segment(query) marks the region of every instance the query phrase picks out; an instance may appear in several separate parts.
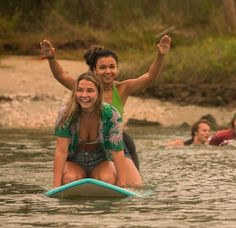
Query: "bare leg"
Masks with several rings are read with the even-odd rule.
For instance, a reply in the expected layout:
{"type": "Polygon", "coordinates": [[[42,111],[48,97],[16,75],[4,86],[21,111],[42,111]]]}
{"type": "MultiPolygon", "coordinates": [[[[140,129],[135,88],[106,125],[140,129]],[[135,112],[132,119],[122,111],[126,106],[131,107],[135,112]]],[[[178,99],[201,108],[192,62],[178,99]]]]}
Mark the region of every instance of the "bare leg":
{"type": "Polygon", "coordinates": [[[90,177],[91,175],[91,178],[97,179],[111,184],[115,184],[116,182],[117,177],[116,172],[114,165],[115,164],[111,161],[104,161],[100,163],[92,170],[90,177]]]}
{"type": "Polygon", "coordinates": [[[86,173],[82,168],[81,166],[73,162],[69,161],[67,161],[66,164],[63,176],[62,184],[66,184],[72,182],[76,180],[79,180],[87,177],[86,173]]]}
{"type": "MultiPolygon", "coordinates": [[[[96,166],[91,173],[91,178],[97,179],[111,184],[115,184],[116,182],[117,176],[115,168],[114,163],[110,161],[104,161],[96,166]]],[[[126,168],[126,179],[127,187],[138,187],[142,186],[142,179],[139,172],[133,162],[130,158],[125,158],[126,168]]]]}
{"type": "Polygon", "coordinates": [[[131,159],[126,157],[125,159],[126,167],[126,179],[127,187],[138,187],[142,186],[143,182],[142,184],[142,179],[138,170],[134,164],[134,163],[131,159]]]}

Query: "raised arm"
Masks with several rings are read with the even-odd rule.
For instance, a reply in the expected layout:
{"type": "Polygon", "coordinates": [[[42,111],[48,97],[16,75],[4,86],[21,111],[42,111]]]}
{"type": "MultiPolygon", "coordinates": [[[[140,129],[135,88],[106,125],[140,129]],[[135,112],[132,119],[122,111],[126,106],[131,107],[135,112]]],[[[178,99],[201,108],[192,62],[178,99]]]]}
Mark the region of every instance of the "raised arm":
{"type": "Polygon", "coordinates": [[[159,75],[161,71],[162,66],[165,54],[169,52],[170,47],[171,39],[168,35],[166,35],[162,37],[160,41],[157,45],[157,55],[154,61],[151,65],[146,73],[142,75],[137,78],[123,81],[125,89],[125,93],[128,95],[131,95],[140,91],[149,86],[159,75]]]}
{"type": "Polygon", "coordinates": [[[52,45],[50,41],[46,40],[44,40],[40,42],[40,43],[42,58],[42,59],[47,58],[49,63],[50,68],[53,74],[54,78],[64,86],[70,90],[72,90],[74,86],[75,82],[75,79],[64,71],[60,65],[56,58],[56,54],[55,49],[52,45]]]}

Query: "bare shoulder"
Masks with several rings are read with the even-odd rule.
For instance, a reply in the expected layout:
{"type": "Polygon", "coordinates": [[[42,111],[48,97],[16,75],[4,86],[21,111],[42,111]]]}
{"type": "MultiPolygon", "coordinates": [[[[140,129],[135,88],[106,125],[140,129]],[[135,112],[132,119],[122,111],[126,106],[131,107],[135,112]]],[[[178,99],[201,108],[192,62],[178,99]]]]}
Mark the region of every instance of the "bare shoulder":
{"type": "Polygon", "coordinates": [[[131,89],[129,88],[133,85],[131,84],[137,79],[133,78],[132,79],[128,79],[121,81],[115,81],[115,84],[118,89],[120,88],[121,89],[122,87],[122,90],[127,89],[125,90],[131,89]]]}
{"type": "Polygon", "coordinates": [[[124,93],[126,89],[127,85],[126,80],[122,81],[114,81],[114,83],[116,87],[119,92],[120,95],[124,93]]]}

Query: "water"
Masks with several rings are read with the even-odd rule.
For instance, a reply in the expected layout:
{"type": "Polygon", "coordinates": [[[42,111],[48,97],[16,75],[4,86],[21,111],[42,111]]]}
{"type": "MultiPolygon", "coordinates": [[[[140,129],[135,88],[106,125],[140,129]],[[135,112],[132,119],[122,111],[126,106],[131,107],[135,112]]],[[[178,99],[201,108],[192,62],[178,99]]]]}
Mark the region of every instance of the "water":
{"type": "Polygon", "coordinates": [[[162,145],[169,140],[176,137],[187,138],[189,132],[181,130],[143,127],[130,129],[130,134],[134,136],[140,159],[142,175],[145,183],[144,192],[151,192],[151,194],[140,198],[110,199],[103,199],[63,200],[45,197],[43,193],[51,188],[53,159],[55,144],[55,138],[51,129],[31,130],[0,130],[0,227],[125,227],[236,227],[236,155],[234,146],[222,147],[189,147],[173,149],[165,149],[162,145]]]}

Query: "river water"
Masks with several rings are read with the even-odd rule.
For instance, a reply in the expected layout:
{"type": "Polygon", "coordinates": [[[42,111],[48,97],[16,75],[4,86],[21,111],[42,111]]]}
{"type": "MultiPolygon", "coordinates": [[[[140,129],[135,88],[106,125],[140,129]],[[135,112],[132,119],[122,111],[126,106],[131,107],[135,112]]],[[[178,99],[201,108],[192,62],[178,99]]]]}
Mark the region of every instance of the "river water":
{"type": "Polygon", "coordinates": [[[141,170],[145,185],[142,191],[146,196],[138,198],[112,199],[88,199],[76,200],[48,198],[43,193],[51,188],[52,178],[52,170],[55,141],[52,129],[21,130],[5,129],[0,129],[0,227],[125,227],[236,227],[236,153],[234,145],[220,148],[204,146],[166,149],[162,145],[169,140],[178,136],[182,138],[188,138],[188,131],[179,129],[171,129],[144,127],[129,128],[129,132],[135,140],[141,163],[141,170]]]}

